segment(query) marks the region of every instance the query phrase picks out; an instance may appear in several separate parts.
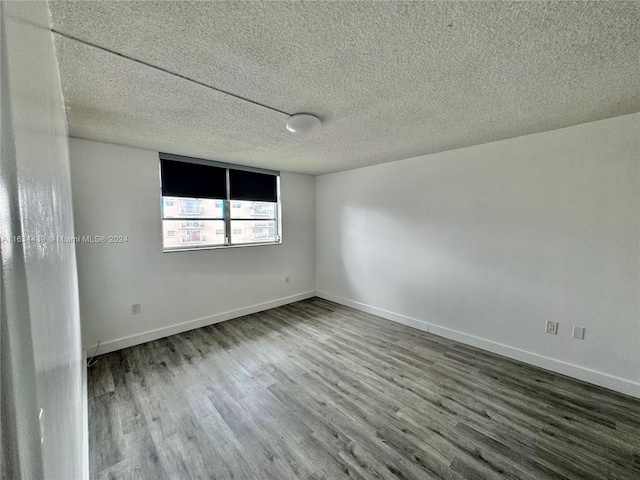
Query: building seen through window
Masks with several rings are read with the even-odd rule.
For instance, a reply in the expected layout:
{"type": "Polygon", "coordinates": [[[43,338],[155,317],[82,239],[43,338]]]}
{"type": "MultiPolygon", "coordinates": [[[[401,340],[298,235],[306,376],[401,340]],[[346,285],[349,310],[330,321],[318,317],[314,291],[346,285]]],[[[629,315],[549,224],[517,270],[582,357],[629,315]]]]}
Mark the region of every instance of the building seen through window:
{"type": "MultiPolygon", "coordinates": [[[[224,200],[194,199],[175,197],[163,197],[163,245],[165,249],[193,246],[216,246],[225,245],[224,200]],[[191,220],[195,216],[206,218],[208,220],[191,220]],[[188,216],[189,220],[180,220],[188,216]]],[[[277,238],[277,221],[272,219],[276,218],[277,203],[268,202],[234,201],[230,204],[231,230],[231,244],[245,244],[267,242],[275,242],[277,238]]]]}

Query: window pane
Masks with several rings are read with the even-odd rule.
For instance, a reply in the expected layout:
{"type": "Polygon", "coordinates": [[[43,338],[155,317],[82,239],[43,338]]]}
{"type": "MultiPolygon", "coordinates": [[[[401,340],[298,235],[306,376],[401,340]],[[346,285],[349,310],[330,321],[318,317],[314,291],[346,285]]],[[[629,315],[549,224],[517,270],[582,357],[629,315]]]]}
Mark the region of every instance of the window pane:
{"type": "Polygon", "coordinates": [[[231,224],[232,229],[231,242],[233,244],[252,243],[267,242],[275,242],[277,233],[277,221],[252,221],[232,220],[231,224]]]}
{"type": "Polygon", "coordinates": [[[270,202],[243,201],[231,200],[231,218],[259,219],[266,218],[276,218],[276,203],[270,202]]]}
{"type": "Polygon", "coordinates": [[[163,246],[165,249],[207,246],[224,245],[225,241],[225,226],[223,220],[209,220],[195,221],[191,220],[187,221],[183,220],[163,220],[163,246]]]}
{"type": "Polygon", "coordinates": [[[223,200],[174,197],[162,197],[163,201],[163,218],[199,217],[206,218],[223,218],[223,200]]]}

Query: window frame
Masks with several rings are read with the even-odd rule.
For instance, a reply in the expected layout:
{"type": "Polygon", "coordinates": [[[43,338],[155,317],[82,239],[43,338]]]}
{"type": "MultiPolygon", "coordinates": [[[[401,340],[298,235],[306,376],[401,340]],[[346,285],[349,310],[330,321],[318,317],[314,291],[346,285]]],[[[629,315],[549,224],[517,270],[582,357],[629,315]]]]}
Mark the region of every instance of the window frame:
{"type": "MultiPolygon", "coordinates": [[[[160,201],[161,207],[160,226],[162,242],[162,253],[168,253],[190,251],[222,249],[260,246],[279,245],[283,244],[282,224],[281,187],[279,171],[251,167],[205,159],[178,155],[159,152],[158,168],[160,184],[160,201]],[[166,160],[204,165],[226,169],[226,199],[220,199],[223,203],[223,218],[215,218],[193,217],[168,218],[164,216],[164,197],[162,193],[162,160],[166,160]],[[275,212],[276,218],[262,219],[231,219],[231,201],[252,201],[250,200],[231,200],[230,170],[238,170],[271,175],[276,178],[276,193],[275,212]],[[164,224],[165,220],[177,220],[182,222],[215,220],[224,222],[225,238],[225,244],[181,247],[164,247],[164,224]],[[276,222],[276,240],[266,242],[240,243],[235,244],[231,243],[232,235],[232,220],[264,220],[276,222]]],[[[202,200],[207,198],[183,197],[191,199],[202,200]]]]}

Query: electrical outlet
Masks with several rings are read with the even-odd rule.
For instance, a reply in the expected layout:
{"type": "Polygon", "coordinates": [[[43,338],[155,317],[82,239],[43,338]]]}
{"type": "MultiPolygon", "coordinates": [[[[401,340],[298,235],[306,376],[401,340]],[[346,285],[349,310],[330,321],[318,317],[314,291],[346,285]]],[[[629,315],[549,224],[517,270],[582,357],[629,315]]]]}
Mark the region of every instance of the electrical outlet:
{"type": "Polygon", "coordinates": [[[286,284],[290,284],[290,278],[289,276],[285,276],[284,279],[284,283],[286,284]]]}
{"type": "Polygon", "coordinates": [[[141,306],[140,303],[136,303],[138,304],[132,304],[131,308],[132,314],[133,315],[140,314],[141,310],[141,306]]]}
{"type": "Polygon", "coordinates": [[[556,322],[547,321],[546,326],[546,333],[557,335],[558,331],[558,323],[556,322]]]}
{"type": "Polygon", "coordinates": [[[576,339],[578,339],[583,340],[584,338],[585,328],[579,326],[573,325],[572,337],[576,339]]]}

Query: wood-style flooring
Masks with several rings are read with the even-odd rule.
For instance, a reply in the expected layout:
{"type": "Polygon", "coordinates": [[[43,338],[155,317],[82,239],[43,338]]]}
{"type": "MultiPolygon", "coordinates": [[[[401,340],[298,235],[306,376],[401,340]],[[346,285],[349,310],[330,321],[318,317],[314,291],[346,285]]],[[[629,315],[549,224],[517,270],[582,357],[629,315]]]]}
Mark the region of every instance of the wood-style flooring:
{"type": "Polygon", "coordinates": [[[89,372],[90,467],[92,479],[276,479],[526,479],[640,479],[640,401],[366,314],[322,299],[315,298],[100,356],[89,372]]]}

